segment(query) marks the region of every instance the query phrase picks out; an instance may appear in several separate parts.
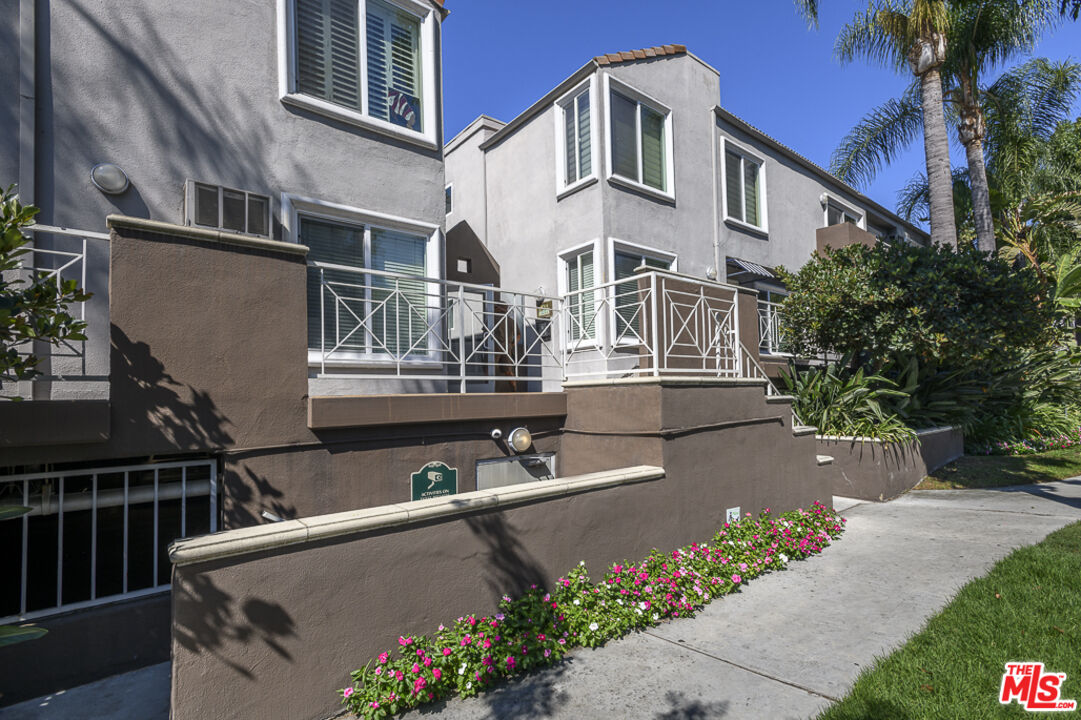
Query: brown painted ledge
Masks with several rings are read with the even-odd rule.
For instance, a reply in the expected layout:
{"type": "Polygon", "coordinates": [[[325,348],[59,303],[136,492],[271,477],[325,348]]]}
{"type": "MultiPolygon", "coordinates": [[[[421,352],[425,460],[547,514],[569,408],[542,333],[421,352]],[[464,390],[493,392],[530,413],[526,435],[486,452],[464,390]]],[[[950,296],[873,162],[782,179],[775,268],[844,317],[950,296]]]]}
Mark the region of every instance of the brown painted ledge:
{"type": "Polygon", "coordinates": [[[563,392],[527,393],[418,394],[310,397],[308,403],[308,427],[314,430],[405,424],[475,421],[497,419],[523,419],[566,416],[567,412],[567,397],[563,392]]]}
{"type": "Polygon", "coordinates": [[[107,441],[110,437],[110,400],[44,400],[0,401],[0,447],[15,447],[98,443],[107,441]]]}

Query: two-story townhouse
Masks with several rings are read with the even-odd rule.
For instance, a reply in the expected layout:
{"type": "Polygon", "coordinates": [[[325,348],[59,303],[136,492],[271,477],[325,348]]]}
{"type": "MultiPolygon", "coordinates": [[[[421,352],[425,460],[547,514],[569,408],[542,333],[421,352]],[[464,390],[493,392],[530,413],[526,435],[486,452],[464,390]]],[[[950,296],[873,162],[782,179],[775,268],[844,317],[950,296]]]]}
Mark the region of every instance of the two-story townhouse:
{"type": "Polygon", "coordinates": [[[928,235],[718,104],[720,73],[679,44],[597,56],[507,124],[482,115],[446,144],[448,265],[494,267],[469,255],[469,238],[477,238],[493,257],[501,284],[573,292],[630,278],[641,265],[756,288],[763,302],[762,349],[768,353],[776,349],[776,318],[769,315],[770,302],[785,292],[773,270],[777,266],[798,269],[816,250],[857,242],[902,238],[911,242],[926,243],[928,235]]]}

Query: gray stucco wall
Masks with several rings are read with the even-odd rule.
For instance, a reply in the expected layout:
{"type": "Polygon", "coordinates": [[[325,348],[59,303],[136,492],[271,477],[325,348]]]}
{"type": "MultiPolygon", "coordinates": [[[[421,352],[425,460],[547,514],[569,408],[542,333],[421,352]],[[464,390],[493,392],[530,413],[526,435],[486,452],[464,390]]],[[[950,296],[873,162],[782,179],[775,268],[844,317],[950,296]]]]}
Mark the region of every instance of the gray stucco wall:
{"type": "MultiPolygon", "coordinates": [[[[436,225],[443,224],[442,101],[437,94],[436,149],[426,148],[283,103],[280,99],[277,3],[151,0],[120,4],[105,0],[67,0],[63,2],[37,2],[37,104],[34,201],[40,206],[39,223],[104,232],[106,214],[114,213],[184,224],[184,180],[191,179],[259,193],[271,197],[274,237],[282,238],[280,194],[288,193],[436,225]],[[90,167],[106,160],[124,168],[132,186],[118,197],[102,194],[89,182],[90,167]]],[[[108,297],[108,249],[95,246],[88,265],[87,287],[96,294],[89,332],[95,352],[90,375],[107,373],[108,297]]],[[[0,66],[0,127],[8,137],[19,137],[17,63],[0,66]]],[[[0,43],[16,55],[20,5],[19,0],[2,0],[6,12],[0,24],[0,43]]],[[[0,185],[16,181],[19,174],[17,142],[0,146],[0,185]]],[[[86,397],[86,384],[53,385],[52,397],[86,397]]],[[[441,94],[441,67],[435,67],[436,89],[441,94]]],[[[434,56],[441,57],[440,33],[437,29],[434,56]]]]}

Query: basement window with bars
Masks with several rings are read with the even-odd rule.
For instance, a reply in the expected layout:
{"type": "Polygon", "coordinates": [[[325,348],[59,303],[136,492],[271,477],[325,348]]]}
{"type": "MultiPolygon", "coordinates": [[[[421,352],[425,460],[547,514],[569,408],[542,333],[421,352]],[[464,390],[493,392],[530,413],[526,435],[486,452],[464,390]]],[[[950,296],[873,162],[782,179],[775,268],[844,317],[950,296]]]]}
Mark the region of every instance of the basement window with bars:
{"type": "Polygon", "coordinates": [[[764,175],[762,160],[726,141],[723,152],[725,183],[725,217],[766,231],[764,175]]]}
{"type": "Polygon", "coordinates": [[[424,60],[429,50],[422,29],[425,19],[405,8],[415,3],[397,4],[380,0],[292,0],[294,36],[294,86],[292,91],[339,107],[386,125],[424,134],[430,129],[425,126],[425,103],[432,100],[424,97],[424,60]]]}
{"type": "Polygon", "coordinates": [[[270,197],[241,190],[237,190],[215,185],[189,181],[187,192],[187,224],[261,236],[270,236],[270,197]]]}
{"type": "Polygon", "coordinates": [[[428,237],[362,224],[351,224],[301,216],[299,220],[299,242],[309,248],[309,261],[338,266],[332,269],[309,266],[308,287],[308,346],[313,350],[327,352],[331,359],[394,359],[426,357],[429,351],[429,316],[433,299],[424,279],[427,263],[428,237]]]}
{"type": "Polygon", "coordinates": [[[672,197],[671,178],[671,111],[657,103],[622,85],[617,86],[606,77],[609,87],[608,94],[610,175],[614,178],[646,190],[656,191],[668,197],[672,197]]]}

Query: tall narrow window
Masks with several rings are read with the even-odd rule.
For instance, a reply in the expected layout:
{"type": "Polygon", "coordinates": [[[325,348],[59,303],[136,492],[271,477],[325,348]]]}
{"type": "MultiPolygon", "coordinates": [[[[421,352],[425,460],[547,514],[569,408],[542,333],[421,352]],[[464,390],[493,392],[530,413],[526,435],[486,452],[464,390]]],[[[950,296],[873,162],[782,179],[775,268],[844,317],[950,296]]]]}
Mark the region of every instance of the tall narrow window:
{"type": "Polygon", "coordinates": [[[423,133],[422,19],[384,0],[303,0],[295,0],[294,64],[295,92],[329,102],[382,121],[423,133]],[[362,67],[362,46],[367,56],[366,67],[362,67]],[[359,16],[361,7],[365,8],[364,17],[359,16]]]}
{"type": "Polygon", "coordinates": [[[595,306],[594,291],[595,281],[594,256],[591,250],[567,259],[566,263],[569,316],[568,325],[568,335],[571,340],[595,339],[595,306]]]}
{"type": "Polygon", "coordinates": [[[562,123],[564,154],[564,168],[563,185],[567,186],[592,175],[592,152],[590,90],[586,88],[560,104],[562,123]]]}
{"type": "Polygon", "coordinates": [[[724,154],[725,176],[725,196],[727,217],[760,228],[765,228],[765,218],[763,198],[763,173],[761,161],[725,146],[724,154]]]}
{"type": "Polygon", "coordinates": [[[611,170],[613,175],[665,192],[669,191],[668,163],[668,111],[664,112],[612,90],[609,97],[611,170]]]}
{"type": "Polygon", "coordinates": [[[395,231],[301,217],[299,241],[309,247],[309,261],[359,269],[373,269],[389,275],[377,275],[340,269],[310,267],[308,282],[308,339],[310,348],[325,350],[331,358],[347,358],[357,354],[389,356],[398,359],[427,354],[428,348],[428,299],[425,279],[427,238],[395,231]]]}

